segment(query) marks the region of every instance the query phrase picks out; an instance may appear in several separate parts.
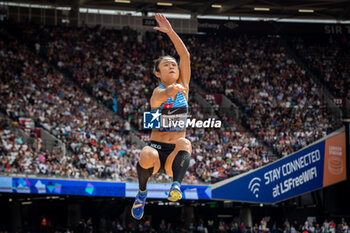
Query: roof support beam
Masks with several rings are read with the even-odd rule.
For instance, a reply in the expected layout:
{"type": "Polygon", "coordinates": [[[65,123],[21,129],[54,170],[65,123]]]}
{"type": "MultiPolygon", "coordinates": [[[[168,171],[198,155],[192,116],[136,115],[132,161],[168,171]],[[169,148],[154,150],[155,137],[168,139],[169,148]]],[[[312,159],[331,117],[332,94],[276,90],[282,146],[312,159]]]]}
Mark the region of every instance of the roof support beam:
{"type": "Polygon", "coordinates": [[[237,8],[252,1],[253,0],[238,0],[236,1],[232,4],[224,8],[222,12],[220,13],[225,13],[229,11],[237,8]]]}

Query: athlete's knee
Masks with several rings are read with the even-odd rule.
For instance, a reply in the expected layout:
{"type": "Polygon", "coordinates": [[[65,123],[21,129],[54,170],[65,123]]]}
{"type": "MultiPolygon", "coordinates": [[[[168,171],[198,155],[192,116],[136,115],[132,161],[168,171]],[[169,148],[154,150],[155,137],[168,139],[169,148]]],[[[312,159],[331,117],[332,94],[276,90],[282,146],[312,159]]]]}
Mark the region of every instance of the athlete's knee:
{"type": "Polygon", "coordinates": [[[159,160],[159,156],[157,150],[149,146],[147,146],[143,148],[140,154],[140,165],[144,168],[148,168],[153,167],[156,160],[159,160]]]}
{"type": "Polygon", "coordinates": [[[176,146],[178,150],[183,150],[187,151],[191,153],[192,149],[192,147],[191,143],[188,139],[184,138],[179,138],[176,142],[176,146]]]}

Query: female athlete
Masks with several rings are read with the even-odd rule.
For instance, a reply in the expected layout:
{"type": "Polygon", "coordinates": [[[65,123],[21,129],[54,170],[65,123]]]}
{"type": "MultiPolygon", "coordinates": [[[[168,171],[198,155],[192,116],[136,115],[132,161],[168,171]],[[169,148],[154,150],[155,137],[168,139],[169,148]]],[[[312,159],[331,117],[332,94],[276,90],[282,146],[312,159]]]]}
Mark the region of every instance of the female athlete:
{"type": "MultiPolygon", "coordinates": [[[[137,164],[137,169],[139,184],[139,191],[137,195],[131,211],[133,217],[138,220],[142,218],[147,195],[146,185],[150,176],[159,172],[164,172],[171,177],[173,177],[173,182],[169,191],[168,200],[173,201],[178,201],[183,197],[180,189],[180,185],[188,168],[192,150],[190,141],[185,138],[185,132],[184,128],[176,127],[164,127],[160,129],[153,129],[151,135],[151,141],[150,145],[143,148],[140,155],[140,159],[137,164]]],[[[162,117],[173,120],[180,115],[187,115],[188,111],[188,97],[190,77],[191,73],[190,66],[190,55],[184,43],[173,29],[166,17],[161,14],[156,14],[155,18],[160,27],[155,27],[154,29],[167,34],[173,43],[180,58],[179,66],[174,57],[168,56],[162,56],[155,61],[154,72],[155,76],[159,79],[160,84],[153,92],[150,102],[152,112],[161,113],[162,117]]]]}

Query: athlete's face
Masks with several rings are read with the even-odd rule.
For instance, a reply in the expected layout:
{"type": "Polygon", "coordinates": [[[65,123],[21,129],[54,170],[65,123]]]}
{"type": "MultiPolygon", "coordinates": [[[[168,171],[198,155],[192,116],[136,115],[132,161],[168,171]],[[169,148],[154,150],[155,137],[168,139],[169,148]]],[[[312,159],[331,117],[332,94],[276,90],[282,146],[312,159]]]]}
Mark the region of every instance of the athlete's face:
{"type": "Polygon", "coordinates": [[[156,72],[157,77],[158,77],[163,81],[168,84],[171,84],[176,82],[179,77],[179,69],[176,60],[173,60],[175,59],[168,57],[164,57],[159,64],[159,72],[156,72]]]}

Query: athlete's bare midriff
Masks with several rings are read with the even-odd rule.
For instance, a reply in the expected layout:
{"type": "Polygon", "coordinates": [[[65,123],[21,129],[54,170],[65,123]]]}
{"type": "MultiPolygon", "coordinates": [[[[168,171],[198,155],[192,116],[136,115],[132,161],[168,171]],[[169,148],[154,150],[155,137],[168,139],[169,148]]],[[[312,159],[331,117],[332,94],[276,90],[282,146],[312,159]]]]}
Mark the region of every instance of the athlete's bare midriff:
{"type": "Polygon", "coordinates": [[[176,144],[177,139],[184,137],[185,137],[186,132],[185,131],[173,132],[162,132],[158,130],[152,130],[151,136],[150,140],[159,142],[164,143],[172,144],[176,144]]]}

